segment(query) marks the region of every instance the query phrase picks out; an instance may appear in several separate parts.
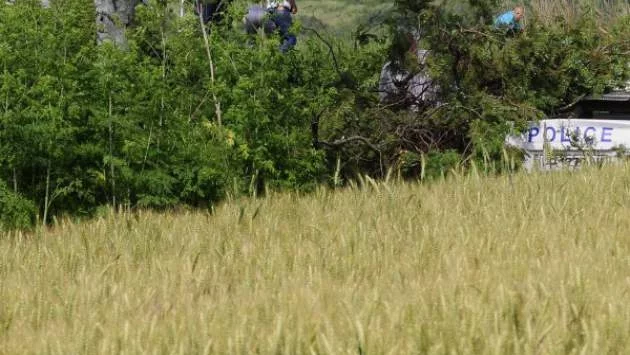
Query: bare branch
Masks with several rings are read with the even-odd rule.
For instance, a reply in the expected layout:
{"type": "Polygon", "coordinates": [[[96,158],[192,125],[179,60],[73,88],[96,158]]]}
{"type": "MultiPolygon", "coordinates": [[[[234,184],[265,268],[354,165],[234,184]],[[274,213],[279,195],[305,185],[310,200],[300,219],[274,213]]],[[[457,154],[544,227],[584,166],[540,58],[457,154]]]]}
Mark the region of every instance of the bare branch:
{"type": "Polygon", "coordinates": [[[203,35],[204,43],[208,58],[211,77],[211,83],[213,87],[212,92],[213,101],[215,106],[215,111],[217,118],[217,122],[220,127],[222,124],[222,112],[220,102],[216,95],[214,90],[215,80],[215,71],[211,52],[210,47],[208,36],[205,24],[204,24],[202,11],[199,11],[199,18],[201,30],[203,35]]]}
{"type": "Polygon", "coordinates": [[[578,96],[575,100],[568,104],[557,109],[557,111],[562,112],[566,111],[572,108],[587,95],[585,94],[581,94],[583,95],[578,96]]]}
{"type": "Polygon", "coordinates": [[[345,138],[340,139],[330,142],[324,141],[320,141],[317,143],[333,148],[337,148],[351,142],[360,142],[367,146],[373,150],[380,153],[381,149],[372,143],[366,138],[361,136],[352,136],[345,138]]]}
{"type": "Polygon", "coordinates": [[[339,76],[342,77],[342,74],[339,68],[338,62],[335,55],[332,45],[322,37],[319,33],[319,32],[314,29],[306,27],[302,27],[306,30],[313,32],[328,48],[332,58],[335,69],[339,76]]]}

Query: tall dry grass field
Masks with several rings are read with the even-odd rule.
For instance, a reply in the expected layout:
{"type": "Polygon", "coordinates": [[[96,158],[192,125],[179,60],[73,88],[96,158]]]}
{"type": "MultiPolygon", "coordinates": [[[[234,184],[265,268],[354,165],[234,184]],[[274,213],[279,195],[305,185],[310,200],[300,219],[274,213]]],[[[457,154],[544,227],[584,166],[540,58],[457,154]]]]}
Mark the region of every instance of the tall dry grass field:
{"type": "MultiPolygon", "coordinates": [[[[558,18],[563,18],[572,23],[576,21],[581,13],[587,12],[601,23],[601,29],[606,31],[609,24],[618,17],[630,15],[630,2],[626,0],[502,0],[494,11],[496,16],[516,5],[524,5],[526,10],[525,23],[533,19],[547,25],[558,22],[558,18]]],[[[365,22],[372,17],[378,18],[377,14],[383,15],[395,8],[394,1],[372,0],[296,0],[299,10],[297,19],[312,16],[320,20],[332,32],[339,34],[348,34],[360,24],[365,22]]],[[[455,0],[435,0],[434,4],[441,4],[458,13],[466,12],[468,8],[466,2],[455,0]]]]}
{"type": "Polygon", "coordinates": [[[310,196],[283,194],[255,200],[227,202],[212,215],[198,212],[167,214],[143,212],[134,215],[120,214],[81,224],[62,222],[51,230],[29,235],[18,233],[0,235],[0,353],[5,354],[422,354],[630,354],[630,165],[620,167],[535,175],[519,175],[485,178],[472,174],[425,185],[396,183],[370,184],[335,192],[323,189],[310,196]]]}
{"type": "MultiPolygon", "coordinates": [[[[571,23],[575,22],[579,17],[580,13],[588,12],[598,20],[601,25],[601,29],[605,31],[607,25],[617,18],[630,15],[630,2],[627,0],[584,0],[580,1],[570,0],[530,0],[527,4],[526,10],[531,10],[532,15],[543,23],[550,24],[558,21],[558,18],[563,18],[567,20],[571,23]]],[[[512,0],[508,2],[514,3],[512,0]]]]}

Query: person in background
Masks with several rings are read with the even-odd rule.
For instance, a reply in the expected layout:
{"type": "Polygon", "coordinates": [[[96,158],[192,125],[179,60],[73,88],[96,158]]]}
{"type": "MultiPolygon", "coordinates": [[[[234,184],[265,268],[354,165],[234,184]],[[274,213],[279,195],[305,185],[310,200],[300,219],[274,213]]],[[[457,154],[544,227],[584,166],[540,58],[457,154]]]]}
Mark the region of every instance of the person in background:
{"type": "Polygon", "coordinates": [[[515,32],[519,32],[523,30],[523,26],[521,22],[523,18],[524,14],[524,9],[522,6],[518,6],[511,10],[506,12],[496,17],[494,23],[494,27],[499,30],[505,30],[515,32]]]}
{"type": "Polygon", "coordinates": [[[294,34],[290,33],[290,28],[292,24],[292,14],[296,14],[298,9],[295,0],[286,0],[282,1],[267,1],[267,8],[271,13],[271,18],[276,28],[279,32],[282,42],[280,46],[281,52],[285,53],[294,47],[297,43],[297,38],[294,34]]]}
{"type": "Polygon", "coordinates": [[[206,25],[210,22],[219,22],[222,18],[222,12],[226,10],[228,0],[195,0],[195,11],[197,15],[201,14],[203,21],[206,25]]]}
{"type": "Polygon", "coordinates": [[[269,10],[265,7],[258,4],[253,4],[248,7],[248,11],[244,17],[243,21],[245,28],[246,33],[250,35],[255,35],[258,31],[258,29],[263,28],[265,34],[270,34],[274,31],[276,27],[274,23],[269,19],[270,15],[269,10]]]}

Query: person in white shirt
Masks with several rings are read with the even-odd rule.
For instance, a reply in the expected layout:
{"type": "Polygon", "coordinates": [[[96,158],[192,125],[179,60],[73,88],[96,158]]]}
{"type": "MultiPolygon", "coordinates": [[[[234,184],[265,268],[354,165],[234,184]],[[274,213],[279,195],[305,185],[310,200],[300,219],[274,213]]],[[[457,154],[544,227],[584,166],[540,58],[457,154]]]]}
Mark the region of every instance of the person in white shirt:
{"type": "Polygon", "coordinates": [[[293,14],[297,14],[297,7],[295,1],[295,0],[280,1],[276,1],[268,0],[267,3],[267,8],[270,9],[276,9],[280,7],[289,11],[293,14]]]}

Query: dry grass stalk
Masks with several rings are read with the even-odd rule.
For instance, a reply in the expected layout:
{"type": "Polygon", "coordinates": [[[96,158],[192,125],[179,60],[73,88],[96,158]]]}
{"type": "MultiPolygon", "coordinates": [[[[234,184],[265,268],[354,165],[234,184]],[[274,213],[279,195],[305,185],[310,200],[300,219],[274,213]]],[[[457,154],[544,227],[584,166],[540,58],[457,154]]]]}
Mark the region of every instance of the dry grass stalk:
{"type": "Polygon", "coordinates": [[[566,353],[627,353],[630,349],[630,309],[627,305],[630,276],[630,165],[620,167],[535,175],[518,175],[486,178],[474,173],[427,185],[388,182],[387,186],[374,183],[335,192],[323,189],[310,196],[281,194],[254,200],[234,200],[217,209],[214,215],[198,212],[117,214],[80,224],[64,221],[54,228],[35,235],[16,233],[0,235],[0,354],[210,353],[217,354],[325,353],[338,354],[363,353],[497,353],[549,354],[566,353]]]}

